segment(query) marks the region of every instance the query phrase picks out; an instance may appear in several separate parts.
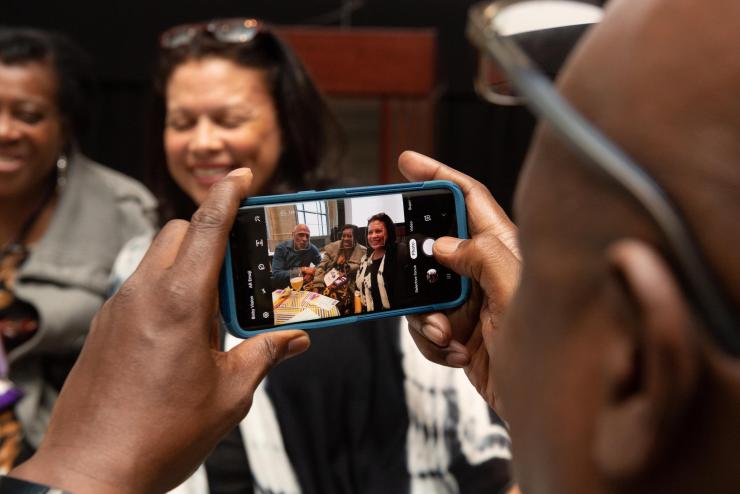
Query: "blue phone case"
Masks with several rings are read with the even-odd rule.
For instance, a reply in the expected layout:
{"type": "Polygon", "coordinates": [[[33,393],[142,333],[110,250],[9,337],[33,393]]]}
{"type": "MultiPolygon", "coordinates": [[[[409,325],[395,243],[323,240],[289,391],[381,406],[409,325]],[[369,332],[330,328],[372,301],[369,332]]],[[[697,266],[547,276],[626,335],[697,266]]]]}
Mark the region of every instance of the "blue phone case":
{"type": "MultiPolygon", "coordinates": [[[[220,307],[222,317],[229,332],[238,338],[248,338],[266,332],[289,329],[301,329],[308,330],[336,325],[349,324],[372,319],[401,316],[409,314],[439,311],[453,308],[462,304],[468,296],[470,288],[469,278],[461,277],[461,295],[455,300],[450,302],[409,308],[379,311],[330,319],[281,325],[257,330],[247,330],[239,326],[237,316],[230,247],[227,247],[220,278],[220,307]]],[[[449,181],[437,180],[433,181],[339,189],[332,189],[324,191],[306,191],[293,194],[285,194],[250,198],[243,202],[241,206],[267,205],[279,203],[329,199],[345,199],[353,197],[430,189],[448,189],[453,193],[455,200],[455,210],[459,238],[468,238],[466,210],[463,193],[457,185],[449,181]]]]}

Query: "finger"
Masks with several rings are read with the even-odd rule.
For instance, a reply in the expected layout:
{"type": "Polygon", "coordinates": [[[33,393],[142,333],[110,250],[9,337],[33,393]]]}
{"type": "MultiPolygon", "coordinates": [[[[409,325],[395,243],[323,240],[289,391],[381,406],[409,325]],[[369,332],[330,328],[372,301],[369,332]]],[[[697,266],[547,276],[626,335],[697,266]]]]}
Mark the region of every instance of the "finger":
{"type": "Polygon", "coordinates": [[[521,264],[519,260],[494,234],[486,233],[473,239],[463,240],[451,237],[441,237],[434,242],[433,251],[435,260],[459,274],[470,278],[481,285],[488,297],[503,303],[507,301],[514,287],[518,281],[521,264]]]}
{"type": "Polygon", "coordinates": [[[452,341],[449,346],[442,348],[436,347],[421,335],[410,329],[409,332],[417,347],[424,357],[431,362],[441,365],[457,368],[464,368],[470,363],[471,358],[466,348],[460,343],[456,341],[452,341]]]}
{"type": "Polygon", "coordinates": [[[229,236],[241,199],[245,197],[252,181],[252,171],[244,167],[233,171],[225,178],[212,186],[205,200],[193,215],[187,232],[182,242],[173,268],[177,277],[181,275],[187,278],[189,283],[198,290],[209,292],[215,290],[229,236]]]}
{"type": "Polygon", "coordinates": [[[421,316],[409,316],[409,332],[416,345],[422,354],[429,360],[438,364],[453,367],[464,367],[469,364],[471,357],[469,352],[465,345],[457,341],[450,339],[443,345],[436,345],[426,334],[425,329],[430,326],[435,327],[433,319],[437,317],[447,319],[442,313],[435,313],[421,316]]]}
{"type": "Polygon", "coordinates": [[[229,351],[227,357],[231,363],[230,368],[240,376],[239,382],[243,384],[248,392],[253,392],[270,369],[285,359],[293,357],[307,350],[310,345],[310,339],[304,331],[292,330],[288,331],[279,331],[264,333],[244,341],[229,351]]]}
{"type": "Polygon", "coordinates": [[[447,345],[453,337],[450,322],[446,315],[436,312],[426,314],[414,315],[410,315],[406,317],[409,327],[413,329],[422,335],[432,343],[438,347],[442,347],[447,345]]]}
{"type": "Polygon", "coordinates": [[[451,181],[459,186],[463,192],[468,213],[468,220],[472,236],[490,228],[500,237],[507,247],[518,255],[518,245],[516,235],[516,227],[484,185],[470,177],[429,157],[410,151],[404,151],[399,158],[399,169],[404,176],[412,181],[445,180],[451,181]]]}
{"type": "Polygon", "coordinates": [[[183,220],[172,220],[166,224],[154,238],[146,253],[139,264],[137,270],[148,271],[158,271],[170,267],[176,258],[181,243],[188,229],[188,222],[183,220]]]}

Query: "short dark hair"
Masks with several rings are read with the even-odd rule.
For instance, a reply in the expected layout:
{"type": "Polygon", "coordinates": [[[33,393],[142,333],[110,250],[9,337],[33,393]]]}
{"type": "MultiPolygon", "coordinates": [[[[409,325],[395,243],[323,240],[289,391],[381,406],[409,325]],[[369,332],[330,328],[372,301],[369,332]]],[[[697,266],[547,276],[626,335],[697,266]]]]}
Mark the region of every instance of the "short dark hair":
{"type": "MultiPolygon", "coordinates": [[[[244,67],[260,69],[265,71],[271,96],[275,105],[282,137],[283,149],[275,174],[260,194],[286,193],[309,188],[321,189],[336,183],[338,165],[344,151],[344,137],[337,121],[320,92],[301,63],[288,46],[268,28],[264,28],[250,41],[243,43],[232,43],[219,41],[206,31],[195,35],[189,42],[174,48],[161,48],[155,84],[160,95],[166,98],[166,86],[175,69],[182,64],[192,60],[199,60],[211,57],[224,58],[244,67]]],[[[177,191],[164,191],[165,196],[178,196],[177,191]]],[[[167,181],[168,176],[154,181],[167,181]]],[[[176,186],[170,177],[170,186],[176,186]]],[[[179,198],[185,195],[180,191],[179,198]]]]}
{"type": "Polygon", "coordinates": [[[73,146],[81,135],[89,128],[93,114],[91,101],[94,96],[94,80],[91,59],[79,46],[60,33],[31,28],[21,28],[0,26],[0,63],[7,65],[20,65],[35,62],[49,64],[57,79],[56,103],[68,136],[67,147],[73,146]]]}
{"type": "MultiPolygon", "coordinates": [[[[368,229],[370,223],[374,221],[381,221],[385,226],[387,234],[387,240],[385,246],[386,249],[390,249],[394,248],[396,241],[396,230],[395,225],[393,221],[390,216],[383,212],[381,212],[374,215],[369,218],[367,223],[368,229]]],[[[368,247],[370,249],[369,244],[368,247]]]]}

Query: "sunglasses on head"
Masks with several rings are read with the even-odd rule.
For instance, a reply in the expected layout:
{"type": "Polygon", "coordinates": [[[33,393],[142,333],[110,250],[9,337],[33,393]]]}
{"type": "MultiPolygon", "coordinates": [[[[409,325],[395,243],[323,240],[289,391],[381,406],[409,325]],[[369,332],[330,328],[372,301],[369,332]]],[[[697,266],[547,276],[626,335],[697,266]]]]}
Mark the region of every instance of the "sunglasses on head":
{"type": "Polygon", "coordinates": [[[247,43],[253,40],[257,34],[265,30],[265,24],[258,20],[250,18],[229,18],[225,19],[218,19],[203,23],[182,24],[169,29],[160,36],[160,47],[168,49],[173,49],[189,44],[198,36],[205,33],[211,36],[218,41],[226,43],[247,43]]]}

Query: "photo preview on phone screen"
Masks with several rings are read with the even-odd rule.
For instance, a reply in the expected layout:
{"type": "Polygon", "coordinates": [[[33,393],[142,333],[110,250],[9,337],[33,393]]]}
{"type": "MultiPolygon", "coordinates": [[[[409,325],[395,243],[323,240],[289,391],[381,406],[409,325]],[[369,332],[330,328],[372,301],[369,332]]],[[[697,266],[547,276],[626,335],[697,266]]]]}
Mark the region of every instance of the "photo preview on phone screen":
{"type": "Polygon", "coordinates": [[[237,216],[230,244],[238,325],[245,329],[253,330],[291,323],[356,315],[365,313],[434,305],[453,301],[460,297],[462,287],[460,277],[437,263],[432,256],[433,241],[441,236],[458,235],[454,195],[445,188],[389,194],[242,207],[237,216]]]}

